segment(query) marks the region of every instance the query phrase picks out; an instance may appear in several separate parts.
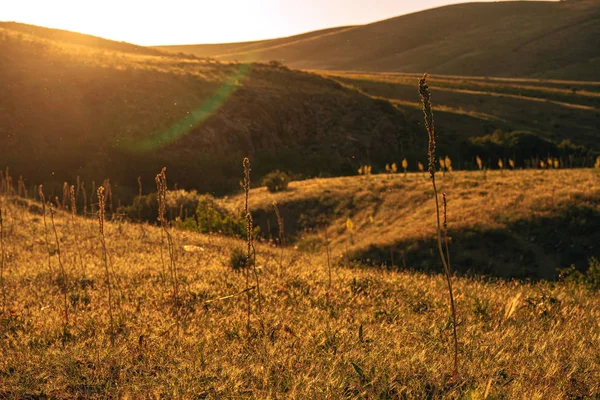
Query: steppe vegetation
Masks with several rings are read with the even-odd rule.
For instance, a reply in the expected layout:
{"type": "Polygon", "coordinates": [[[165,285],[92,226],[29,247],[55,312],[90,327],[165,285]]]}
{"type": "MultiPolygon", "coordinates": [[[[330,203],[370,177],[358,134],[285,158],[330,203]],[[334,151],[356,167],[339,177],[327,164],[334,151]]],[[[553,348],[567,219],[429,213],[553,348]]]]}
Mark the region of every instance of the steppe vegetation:
{"type": "MultiPolygon", "coordinates": [[[[399,256],[388,265],[348,262],[346,254],[365,247],[368,242],[383,243],[397,230],[399,237],[433,239],[432,200],[428,178],[417,172],[389,177],[382,175],[292,182],[287,191],[270,194],[265,187],[249,191],[249,207],[259,221],[261,207],[275,199],[291,234],[295,223],[290,214],[295,199],[322,194],[322,212],[336,216],[312,231],[312,238],[321,240],[319,247],[299,249],[308,239],[297,235],[295,245],[277,249],[280,240],[257,240],[255,264],[261,291],[261,313],[254,285],[247,286],[244,268],[233,270],[231,263],[236,249],[245,249],[245,239],[130,222],[114,216],[99,230],[98,219],[73,216],[70,210],[55,210],[51,224],[49,209],[38,202],[5,193],[2,197],[2,301],[0,393],[3,398],[92,398],[119,397],[274,398],[593,398],[600,393],[600,302],[590,279],[570,273],[574,279],[532,281],[500,279],[477,270],[479,263],[453,279],[458,320],[460,377],[453,376],[451,334],[445,279],[436,258],[425,268],[399,256]],[[337,214],[347,206],[336,201],[353,203],[354,244],[349,243],[345,216],[337,214]],[[169,267],[171,260],[176,263],[178,290],[176,299],[169,267]],[[165,228],[172,239],[172,254],[164,238],[165,228]],[[246,296],[252,301],[249,328],[246,296]],[[65,325],[65,295],[69,319],[65,325]],[[58,240],[52,240],[53,226],[58,240]]],[[[598,223],[598,174],[591,170],[538,170],[494,172],[452,172],[439,179],[444,191],[448,192],[448,223],[452,249],[459,247],[454,235],[464,228],[485,236],[479,229],[501,230],[514,219],[540,218],[560,213],[574,206],[591,208],[582,216],[568,219],[582,232],[597,238],[598,229],[584,229],[598,223]]],[[[561,241],[560,233],[544,222],[549,237],[532,238],[531,245],[561,241]]],[[[483,253],[491,261],[513,254],[511,249],[483,253]]],[[[597,241],[583,253],[598,255],[597,241]]],[[[480,236],[481,252],[492,241],[480,236]]],[[[452,255],[453,265],[461,265],[460,259],[452,255]]],[[[238,199],[222,200],[233,206],[238,199]]],[[[531,259],[520,262],[527,268],[531,259]]]]}
{"type": "MultiPolygon", "coordinates": [[[[22,24],[0,23],[0,58],[6,60],[0,78],[7,95],[0,97],[0,144],[7,167],[0,174],[0,399],[93,398],[184,398],[575,399],[600,398],[600,160],[596,125],[600,95],[598,82],[496,78],[437,75],[427,82],[434,91],[435,125],[425,77],[405,73],[294,71],[276,61],[268,63],[219,61],[22,24]]],[[[523,22],[538,10],[542,26],[562,15],[566,24],[541,36],[538,24],[523,31],[537,39],[521,45],[539,48],[559,38],[593,36],[596,7],[588,0],[544,4],[521,3],[495,5],[499,23],[520,8],[523,22]]],[[[327,52],[326,44],[398,23],[392,20],[360,28],[346,27],[280,40],[224,46],[253,53],[314,45],[327,52]]],[[[482,5],[460,5],[412,15],[411,26],[429,30],[423,22],[432,16],[495,16],[482,5]]],[[[554,59],[540,77],[590,72],[598,59],[584,63],[575,58],[571,65],[554,59]]],[[[416,47],[397,56],[437,54],[432,48],[445,45],[449,53],[461,50],[436,39],[446,28],[432,31],[430,52],[416,47]]],[[[484,19],[464,29],[482,41],[489,32],[484,19]]],[[[451,72],[468,61],[455,60],[447,66],[451,72]]],[[[523,40],[518,31],[506,41],[523,40]]]]}
{"type": "MultiPolygon", "coordinates": [[[[8,170],[3,175],[0,208],[0,281],[2,288],[0,395],[7,398],[100,398],[111,397],[276,398],[588,398],[600,396],[600,302],[595,294],[599,287],[598,236],[600,219],[599,170],[507,170],[462,172],[452,171],[450,158],[440,158],[446,171],[438,180],[443,196],[443,251],[439,208],[434,176],[437,166],[429,93],[421,82],[430,139],[429,178],[424,172],[399,174],[390,166],[386,175],[365,174],[351,178],[319,179],[292,183],[286,190],[250,189],[250,162],[244,158],[243,195],[219,200],[175,191],[176,197],[169,196],[165,168],[156,176],[157,195],[143,199],[142,188],[129,214],[132,223],[116,211],[107,222],[108,179],[97,190],[98,219],[76,216],[89,211],[77,201],[81,186],[65,186],[62,199],[46,203],[42,185],[38,186],[39,203],[28,198],[20,178],[15,191],[8,170]],[[228,236],[199,227],[201,214],[221,228],[224,218],[210,219],[218,205],[219,217],[238,207],[244,207],[237,224],[245,220],[246,235],[228,236]],[[407,256],[426,253],[435,235],[446,276],[426,257],[420,266],[407,256]],[[548,264],[552,253],[546,246],[554,246],[554,255],[587,257],[587,265],[548,264]],[[197,199],[194,223],[186,226],[181,199],[197,199]],[[156,204],[158,226],[140,222],[142,209],[156,204]],[[449,265],[464,265],[467,256],[480,253],[469,261],[470,270],[453,277],[449,265]],[[470,248],[460,247],[462,231],[474,233],[470,248]],[[521,277],[551,280],[511,280],[518,275],[515,265],[531,269],[521,277]],[[379,254],[389,249],[390,260],[360,257],[355,254],[379,254]],[[268,223],[267,235],[253,228],[254,220],[268,223]],[[279,229],[274,239],[269,228],[272,214],[279,229]],[[284,220],[289,234],[294,247],[286,247],[284,220]],[[496,262],[497,270],[486,270],[485,261],[496,262]],[[452,300],[452,313],[448,313],[447,287],[452,300]]],[[[548,159],[548,165],[559,169],[560,163],[548,159]]]]}

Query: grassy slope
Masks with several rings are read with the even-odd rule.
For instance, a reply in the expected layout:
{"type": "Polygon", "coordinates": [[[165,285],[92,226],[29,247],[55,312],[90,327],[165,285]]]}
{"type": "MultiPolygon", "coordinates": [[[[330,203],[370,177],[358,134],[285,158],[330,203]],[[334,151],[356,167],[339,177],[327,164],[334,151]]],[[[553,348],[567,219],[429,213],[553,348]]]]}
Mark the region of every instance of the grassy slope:
{"type": "MultiPolygon", "coordinates": [[[[321,172],[337,174],[352,172],[356,166],[352,158],[398,158],[414,139],[414,134],[401,112],[385,102],[376,101],[318,75],[259,64],[218,63],[213,60],[167,54],[134,46],[67,32],[3,23],[0,27],[0,83],[5,90],[0,99],[0,144],[6,152],[1,165],[9,165],[16,176],[23,174],[31,185],[41,182],[61,187],[64,180],[73,182],[79,174],[90,188],[92,178],[98,182],[110,176],[125,201],[128,194],[137,193],[136,176],[151,177],[165,164],[173,183],[206,191],[224,192],[238,187],[239,159],[250,154],[257,163],[254,173],[259,176],[275,168],[289,169],[296,173],[317,175],[321,172]]],[[[148,178],[144,186],[153,187],[153,182],[148,178]]]]}
{"type": "Polygon", "coordinates": [[[600,3],[596,0],[579,0],[559,2],[523,2],[473,3],[448,6],[402,16],[371,24],[342,29],[332,32],[314,32],[300,36],[256,43],[246,49],[227,45],[171,46],[164,49],[215,56],[224,60],[277,60],[299,68],[337,70],[422,72],[464,75],[512,76],[530,76],[596,80],[600,57],[592,43],[599,34],[600,3]]]}
{"type": "MultiPolygon", "coordinates": [[[[240,54],[241,56],[238,61],[247,61],[243,54],[249,52],[251,53],[261,49],[266,46],[270,48],[275,47],[286,46],[304,41],[312,41],[330,35],[334,35],[346,30],[352,29],[354,27],[338,27],[297,35],[290,37],[248,42],[227,43],[221,44],[194,45],[160,46],[154,47],[162,50],[173,51],[192,54],[202,57],[213,57],[218,58],[240,54]]],[[[250,61],[255,60],[251,56],[250,61]]]]}
{"type": "MultiPolygon", "coordinates": [[[[438,126],[444,141],[441,145],[450,147],[465,138],[465,132],[469,137],[493,133],[497,128],[504,131],[517,130],[527,130],[557,143],[566,139],[599,152],[597,127],[600,116],[600,81],[568,81],[533,79],[503,79],[433,75],[430,80],[438,126]]],[[[422,119],[421,106],[415,93],[415,84],[421,75],[414,74],[328,72],[322,74],[348,87],[378,98],[386,99],[404,109],[408,118],[416,123],[422,119]]],[[[457,152],[450,148],[446,151],[457,152]]]]}
{"type": "MultiPolygon", "coordinates": [[[[455,270],[473,274],[505,277],[556,278],[558,269],[574,264],[581,269],[587,267],[589,257],[600,257],[600,176],[597,170],[581,170],[529,170],[478,172],[456,172],[438,176],[438,190],[448,194],[448,223],[452,239],[451,256],[455,270]]],[[[251,195],[255,221],[268,236],[268,218],[272,236],[276,236],[277,223],[272,205],[274,200],[278,203],[288,235],[296,237],[299,248],[323,252],[325,225],[334,252],[345,254],[347,259],[367,264],[407,267],[428,272],[438,261],[437,255],[428,251],[435,246],[434,202],[430,181],[424,174],[410,173],[406,176],[399,174],[390,179],[385,175],[311,180],[291,183],[289,191],[273,194],[262,188],[254,190],[251,195]],[[346,227],[348,217],[353,221],[354,231],[352,238],[346,227]]],[[[234,197],[229,200],[231,208],[240,208],[241,197],[234,197]]]]}
{"type": "MultiPolygon", "coordinates": [[[[27,203],[29,212],[6,198],[0,198],[3,204],[6,296],[8,314],[3,314],[0,329],[0,397],[157,397],[258,398],[482,398],[485,392],[492,398],[592,398],[600,393],[600,324],[600,299],[582,287],[566,284],[532,283],[456,278],[454,283],[459,320],[460,356],[460,380],[448,379],[451,368],[451,336],[445,280],[441,275],[335,266],[329,298],[325,257],[286,249],[280,274],[278,250],[260,243],[257,247],[257,262],[262,286],[265,336],[261,335],[253,296],[252,336],[247,338],[245,296],[204,304],[209,300],[243,290],[245,276],[226,267],[231,248],[244,244],[231,239],[173,231],[182,289],[181,330],[177,331],[167,283],[161,281],[160,234],[156,228],[120,222],[106,223],[107,241],[112,266],[118,331],[114,346],[110,345],[105,279],[96,221],[77,218],[74,224],[61,212],[57,213],[56,224],[64,266],[68,275],[70,322],[68,339],[62,344],[62,297],[58,281],[49,275],[40,205],[27,203]],[[185,252],[182,245],[198,245],[204,250],[185,252]]],[[[370,182],[335,180],[300,183],[279,198],[298,196],[311,185],[346,198],[348,190],[363,187],[354,199],[358,207],[366,204],[359,200],[370,188],[372,196],[385,195],[379,188],[389,188],[392,202],[381,204],[372,227],[368,227],[365,210],[353,216],[360,246],[380,232],[384,239],[390,237],[390,224],[402,235],[419,235],[419,229],[429,232],[431,200],[422,197],[427,183],[421,176],[409,175],[407,180],[397,176],[392,184],[373,176],[370,182]],[[398,189],[412,187],[413,207],[404,207],[406,197],[398,189]],[[384,214],[399,219],[391,224],[380,219],[384,214]]],[[[505,177],[493,176],[486,182],[469,175],[443,180],[450,197],[450,222],[452,229],[472,222],[467,210],[478,216],[483,212],[469,208],[469,196],[479,197],[481,189],[498,190],[515,181],[508,172],[505,177]],[[479,182],[479,189],[461,189],[455,184],[479,182]]],[[[557,185],[566,178],[584,181],[591,178],[590,173],[546,172],[525,171],[539,182],[555,173],[557,185]]],[[[343,231],[335,221],[330,229],[334,242],[332,257],[337,260],[342,252],[343,231]]],[[[488,199],[487,209],[501,213],[502,198],[488,199]]],[[[266,201],[260,189],[251,193],[252,208],[266,201]]],[[[53,249],[49,260],[54,271],[58,269],[57,254],[53,249]]],[[[582,196],[579,182],[569,191],[572,197],[582,196]]],[[[565,200],[570,196],[561,185],[556,197],[565,200]]],[[[540,213],[548,208],[547,199],[541,202],[540,213]]]]}
{"type": "Polygon", "coordinates": [[[88,47],[109,51],[113,51],[138,54],[143,55],[168,56],[165,52],[150,48],[136,45],[124,42],[119,42],[105,39],[89,35],[64,30],[48,28],[14,22],[4,22],[0,21],[0,28],[11,31],[13,33],[20,33],[22,38],[28,38],[32,37],[39,38],[68,45],[72,45],[88,47]]]}

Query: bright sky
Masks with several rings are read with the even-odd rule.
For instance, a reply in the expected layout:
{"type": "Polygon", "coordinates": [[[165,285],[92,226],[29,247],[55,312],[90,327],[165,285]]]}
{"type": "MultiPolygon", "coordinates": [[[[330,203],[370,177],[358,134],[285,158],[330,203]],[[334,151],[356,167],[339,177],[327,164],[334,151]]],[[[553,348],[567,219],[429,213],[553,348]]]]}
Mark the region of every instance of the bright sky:
{"type": "Polygon", "coordinates": [[[212,43],[244,41],[281,37],[329,27],[368,23],[415,11],[463,1],[441,0],[101,0],[0,0],[0,20],[21,22],[48,27],[64,29],[142,45],[212,43]]]}

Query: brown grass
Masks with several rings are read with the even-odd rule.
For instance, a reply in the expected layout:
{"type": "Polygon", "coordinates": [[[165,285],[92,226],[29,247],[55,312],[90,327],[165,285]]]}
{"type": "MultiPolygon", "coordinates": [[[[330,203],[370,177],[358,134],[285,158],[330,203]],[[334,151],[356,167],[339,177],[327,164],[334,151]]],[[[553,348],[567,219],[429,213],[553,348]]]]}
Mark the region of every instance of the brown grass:
{"type": "MultiPolygon", "coordinates": [[[[520,253],[529,254],[526,263],[528,268],[536,269],[541,277],[554,278],[554,269],[566,267],[557,256],[554,244],[565,228],[571,228],[572,239],[561,237],[567,247],[585,240],[587,234],[575,224],[554,221],[568,214],[571,207],[581,207],[600,212],[600,206],[595,200],[600,190],[596,172],[592,169],[560,170],[528,170],[488,171],[484,180],[481,171],[455,171],[439,181],[440,191],[452,194],[452,211],[448,216],[448,223],[452,228],[451,246],[457,249],[471,236],[470,232],[502,232],[519,247],[503,247],[502,242],[493,247],[495,238],[486,239],[490,244],[464,249],[462,265],[468,256],[479,268],[491,262],[497,273],[505,277],[523,268],[520,253]],[[560,230],[554,234],[547,233],[548,226],[560,230]]],[[[321,237],[323,233],[318,227],[318,220],[311,223],[310,215],[326,215],[331,252],[345,253],[348,240],[346,225],[347,218],[351,216],[354,227],[354,245],[348,250],[358,253],[368,253],[369,248],[388,249],[397,247],[396,265],[402,265],[411,246],[423,244],[427,249],[434,243],[436,219],[427,212],[435,207],[431,184],[421,173],[408,173],[407,179],[389,179],[384,175],[372,175],[368,182],[358,177],[347,177],[290,182],[289,191],[273,194],[262,188],[252,189],[253,208],[256,212],[271,211],[273,199],[287,212],[286,223],[288,239],[307,229],[300,242],[321,237]]],[[[425,270],[435,261],[429,256],[407,261],[410,268],[425,270]]],[[[232,210],[243,209],[243,197],[235,195],[223,203],[232,210]]],[[[264,227],[264,220],[255,218],[255,223],[264,227]]]]}
{"type": "MultiPolygon", "coordinates": [[[[343,398],[482,398],[487,391],[489,398],[592,398],[600,393],[598,364],[600,300],[584,287],[563,283],[504,281],[459,277],[453,282],[462,329],[460,353],[462,382],[454,383],[446,379],[452,337],[444,291],[446,283],[443,275],[340,267],[334,269],[334,288],[330,293],[328,271],[316,256],[291,249],[285,253],[287,267],[278,279],[278,251],[265,244],[256,243],[264,302],[265,337],[245,338],[246,313],[230,295],[245,290],[244,275],[232,273],[227,264],[232,240],[173,230],[176,243],[200,245],[205,251],[191,252],[175,249],[181,259],[182,301],[181,335],[174,334],[170,302],[162,300],[158,254],[154,249],[160,241],[160,229],[136,224],[105,222],[104,232],[115,266],[114,279],[120,282],[119,304],[121,315],[113,347],[108,346],[110,319],[105,299],[107,283],[98,255],[103,253],[101,241],[82,242],[84,260],[89,268],[87,297],[70,297],[76,321],[71,328],[72,339],[63,347],[61,341],[61,309],[55,306],[63,295],[48,283],[46,271],[37,266],[45,256],[42,221],[37,214],[28,213],[5,239],[10,259],[6,281],[9,315],[0,328],[2,359],[0,366],[0,392],[5,397],[22,398],[28,396],[73,397],[178,397],[235,398],[343,398]],[[331,306],[325,305],[329,291],[331,306]],[[143,228],[148,235],[140,240],[143,228]]],[[[573,171],[522,171],[512,178],[513,185],[531,176],[540,177],[535,187],[543,192],[542,178],[575,181],[556,192],[576,194],[580,187],[573,171]]],[[[450,225],[468,212],[458,184],[480,180],[475,175],[455,172],[450,225]]],[[[69,214],[58,211],[55,215],[57,232],[65,232],[62,251],[71,259],[75,251],[69,214]]],[[[315,184],[339,190],[340,179],[293,183],[287,197],[315,184]]],[[[380,185],[407,185],[402,178],[391,183],[384,177],[374,176],[368,190],[377,191],[380,185]]],[[[510,177],[492,173],[485,185],[506,185],[510,177]]],[[[366,186],[362,180],[343,178],[346,191],[366,186]]],[[[407,183],[415,186],[429,184],[416,174],[409,174],[407,183]]],[[[431,207],[423,206],[427,219],[412,224],[431,227],[431,207]]],[[[80,224],[83,236],[98,236],[87,224],[80,224]]],[[[6,200],[7,215],[17,215],[17,206],[6,200]]],[[[257,188],[250,193],[255,205],[263,192],[257,188]]],[[[340,247],[334,247],[331,256],[339,260],[340,247]]],[[[487,212],[501,204],[490,200],[487,212]]],[[[533,201],[539,201],[534,189],[529,191],[533,201]]]]}

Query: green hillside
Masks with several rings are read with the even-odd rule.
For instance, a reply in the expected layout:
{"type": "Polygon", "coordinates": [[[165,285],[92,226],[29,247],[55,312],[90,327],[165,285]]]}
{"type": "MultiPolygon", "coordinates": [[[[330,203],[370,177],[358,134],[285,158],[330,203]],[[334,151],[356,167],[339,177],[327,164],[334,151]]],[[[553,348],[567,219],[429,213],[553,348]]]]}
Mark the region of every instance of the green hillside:
{"type": "Polygon", "coordinates": [[[244,45],[167,46],[162,49],[192,53],[224,60],[255,60],[260,61],[277,60],[295,68],[332,70],[416,72],[426,71],[441,74],[515,77],[524,76],[584,80],[597,80],[600,66],[600,53],[594,44],[600,36],[600,2],[596,0],[570,0],[561,2],[539,1],[518,1],[458,4],[406,15],[366,25],[316,32],[287,38],[244,45]]]}
{"type": "Polygon", "coordinates": [[[3,149],[2,166],[10,166],[14,176],[23,175],[30,185],[44,183],[59,189],[64,181],[74,182],[77,175],[89,185],[109,177],[126,198],[137,192],[137,177],[143,175],[145,187],[153,187],[152,177],[158,166],[167,166],[172,185],[222,193],[238,187],[239,159],[250,154],[256,162],[256,178],[276,167],[305,175],[353,173],[363,158],[389,159],[401,157],[415,139],[416,133],[401,112],[387,102],[378,101],[316,74],[288,70],[278,65],[225,63],[185,56],[177,56],[78,34],[4,23],[0,29],[0,84],[4,90],[0,100],[0,145],[3,149]]]}

